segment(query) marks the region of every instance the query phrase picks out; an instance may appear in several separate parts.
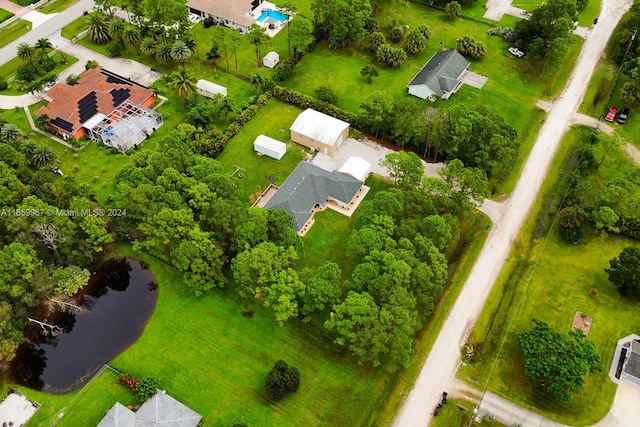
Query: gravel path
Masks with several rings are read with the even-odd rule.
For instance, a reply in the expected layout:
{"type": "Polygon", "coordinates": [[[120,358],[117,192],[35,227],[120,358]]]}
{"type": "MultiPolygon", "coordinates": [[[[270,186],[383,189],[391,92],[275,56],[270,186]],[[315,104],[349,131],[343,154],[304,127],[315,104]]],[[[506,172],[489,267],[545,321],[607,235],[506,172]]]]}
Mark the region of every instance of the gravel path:
{"type": "Polygon", "coordinates": [[[505,203],[501,218],[492,229],[460,295],[444,324],[422,369],[394,424],[399,427],[427,426],[432,418],[433,409],[439,401],[442,393],[453,381],[459,364],[460,348],[466,341],[496,279],[503,266],[538,193],[562,137],[569,125],[572,116],[579,106],[597,63],[614,28],[621,17],[631,6],[631,0],[603,0],[599,23],[589,31],[573,71],[561,95],[553,105],[526,163],[514,192],[505,203]]]}

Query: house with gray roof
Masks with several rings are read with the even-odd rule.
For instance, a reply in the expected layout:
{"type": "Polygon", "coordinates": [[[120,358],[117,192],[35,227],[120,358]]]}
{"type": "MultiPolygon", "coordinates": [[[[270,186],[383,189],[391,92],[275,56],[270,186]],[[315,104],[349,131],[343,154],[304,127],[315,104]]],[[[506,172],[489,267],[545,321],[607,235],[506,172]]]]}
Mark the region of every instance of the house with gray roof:
{"type": "Polygon", "coordinates": [[[351,176],[336,171],[330,172],[303,160],[292,172],[269,201],[265,204],[265,208],[278,209],[283,209],[292,215],[295,229],[300,232],[313,215],[313,210],[322,206],[326,203],[335,203],[344,208],[348,208],[362,187],[363,182],[351,176]]]}
{"type": "Polygon", "coordinates": [[[626,359],[624,362],[621,374],[621,378],[627,379],[640,387],[640,343],[636,340],[632,340],[630,343],[630,347],[627,351],[626,359]]]}
{"type": "Polygon", "coordinates": [[[431,58],[408,84],[408,93],[423,99],[427,99],[434,100],[438,97],[446,100],[457,91],[462,82],[460,78],[462,74],[466,71],[470,63],[461,54],[455,50],[447,50],[435,53],[431,58]]]}
{"type": "Polygon", "coordinates": [[[163,391],[159,391],[156,395],[149,399],[135,412],[132,411],[117,401],[114,405],[96,427],[162,427],[166,426],[177,427],[196,427],[200,421],[202,417],[197,413],[163,391]]]}

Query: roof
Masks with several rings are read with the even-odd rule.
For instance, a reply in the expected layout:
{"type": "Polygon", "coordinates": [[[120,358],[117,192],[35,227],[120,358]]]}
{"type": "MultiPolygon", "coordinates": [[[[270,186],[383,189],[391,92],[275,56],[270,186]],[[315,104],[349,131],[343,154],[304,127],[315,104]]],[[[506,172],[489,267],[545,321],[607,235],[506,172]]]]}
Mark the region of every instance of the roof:
{"type": "Polygon", "coordinates": [[[363,184],[363,182],[352,177],[336,171],[330,172],[303,161],[292,172],[269,201],[265,204],[265,208],[278,209],[284,209],[292,216],[296,230],[300,231],[312,215],[312,210],[316,204],[323,205],[330,197],[343,203],[349,203],[357,193],[363,184]]]}
{"type": "Polygon", "coordinates": [[[191,0],[187,2],[187,7],[230,21],[243,26],[248,27],[256,21],[253,18],[245,15],[252,10],[252,0],[191,0]]]}
{"type": "Polygon", "coordinates": [[[166,426],[177,427],[196,427],[202,417],[197,413],[169,395],[164,392],[158,392],[141,406],[136,413],[132,411],[117,402],[100,422],[97,427],[162,427],[166,426]]]}
{"type": "Polygon", "coordinates": [[[627,358],[624,364],[623,368],[623,372],[636,378],[640,379],[640,343],[634,340],[631,343],[631,348],[627,355],[627,358]]]}
{"type": "Polygon", "coordinates": [[[307,109],[300,113],[290,128],[290,130],[320,142],[326,145],[333,146],[342,132],[350,126],[351,124],[312,109],[307,109]]]}
{"type": "Polygon", "coordinates": [[[345,162],[338,170],[341,173],[349,175],[363,182],[371,171],[371,164],[364,159],[360,157],[354,156],[350,156],[345,162]]]}
{"type": "Polygon", "coordinates": [[[197,81],[196,86],[199,89],[214,93],[226,93],[227,89],[226,87],[217,84],[207,80],[201,79],[197,81]]]}
{"type": "Polygon", "coordinates": [[[130,100],[135,104],[141,104],[154,94],[153,90],[104,69],[99,67],[85,71],[80,76],[78,83],[72,86],[62,82],[55,85],[46,93],[52,100],[49,104],[38,109],[35,114],[39,116],[45,114],[51,118],[50,123],[59,127],[72,135],[99,112],[107,115],[126,100],[130,100]]]}
{"type": "Polygon", "coordinates": [[[274,51],[271,51],[265,55],[264,59],[270,61],[279,61],[279,55],[278,53],[274,51]]]}
{"type": "Polygon", "coordinates": [[[254,148],[257,146],[270,150],[277,152],[284,151],[286,150],[286,144],[273,138],[260,134],[256,138],[254,142],[254,148]]]}
{"type": "Polygon", "coordinates": [[[409,83],[408,86],[426,85],[434,93],[441,96],[443,93],[452,91],[460,81],[458,77],[466,70],[470,63],[461,54],[455,50],[437,51],[409,83]]]}

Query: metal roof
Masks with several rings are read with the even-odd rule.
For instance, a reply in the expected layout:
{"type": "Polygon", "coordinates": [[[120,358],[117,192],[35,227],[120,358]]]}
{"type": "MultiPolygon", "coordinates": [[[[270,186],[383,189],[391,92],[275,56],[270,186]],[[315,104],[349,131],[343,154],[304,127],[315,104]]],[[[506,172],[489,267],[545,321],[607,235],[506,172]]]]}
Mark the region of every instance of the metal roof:
{"type": "Polygon", "coordinates": [[[444,92],[449,92],[454,89],[459,82],[459,77],[468,67],[470,63],[461,54],[455,50],[437,51],[409,83],[408,86],[426,85],[434,93],[441,96],[444,92]]]}
{"type": "Polygon", "coordinates": [[[196,86],[199,90],[200,89],[216,94],[217,93],[226,94],[227,92],[227,88],[207,80],[201,79],[197,81],[196,86]]]}
{"type": "Polygon", "coordinates": [[[344,174],[349,175],[361,181],[364,181],[371,171],[372,165],[364,159],[360,157],[356,156],[350,156],[345,162],[339,169],[338,171],[344,174]]]}
{"type": "Polygon", "coordinates": [[[274,51],[271,51],[265,55],[264,59],[270,61],[279,61],[279,55],[278,53],[274,51]]]}
{"type": "Polygon", "coordinates": [[[254,148],[256,151],[260,151],[259,147],[260,148],[273,151],[278,153],[282,152],[282,153],[286,152],[286,144],[273,138],[261,134],[256,137],[254,144],[254,148]]]}
{"type": "Polygon", "coordinates": [[[321,205],[331,198],[347,204],[351,201],[363,184],[363,182],[352,177],[336,171],[329,172],[303,160],[294,170],[284,182],[273,197],[265,204],[265,208],[284,209],[292,216],[296,230],[300,231],[312,215],[312,209],[317,205],[321,205]]]}
{"type": "Polygon", "coordinates": [[[307,109],[300,113],[290,128],[290,130],[330,146],[335,145],[337,140],[342,132],[350,126],[351,124],[312,109],[307,109]]]}

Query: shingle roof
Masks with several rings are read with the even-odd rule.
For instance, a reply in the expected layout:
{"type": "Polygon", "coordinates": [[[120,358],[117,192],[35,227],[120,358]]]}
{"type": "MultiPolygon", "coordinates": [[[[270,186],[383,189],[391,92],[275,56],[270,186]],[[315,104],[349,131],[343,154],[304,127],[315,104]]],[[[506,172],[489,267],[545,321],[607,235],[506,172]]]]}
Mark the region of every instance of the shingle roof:
{"type": "Polygon", "coordinates": [[[627,359],[624,364],[623,368],[623,372],[636,378],[640,379],[640,343],[635,340],[631,341],[631,346],[630,350],[627,355],[627,359]]]}
{"type": "Polygon", "coordinates": [[[408,86],[422,85],[426,85],[436,94],[441,95],[442,93],[452,91],[459,82],[459,77],[466,69],[470,64],[456,49],[436,52],[432,57],[409,83],[408,86]]]}
{"type": "Polygon", "coordinates": [[[100,422],[97,427],[196,427],[202,417],[197,413],[164,392],[159,392],[148,400],[139,408],[137,412],[132,411],[117,402],[100,422]]]}
{"type": "Polygon", "coordinates": [[[51,123],[60,127],[71,134],[75,133],[82,125],[86,121],[98,112],[108,115],[120,104],[129,99],[135,104],[141,104],[154,94],[153,90],[104,69],[98,68],[88,70],[81,74],[77,84],[72,86],[61,82],[52,87],[47,94],[52,100],[47,106],[43,106],[34,113],[39,116],[46,113],[51,119],[51,123]]]}
{"type": "Polygon", "coordinates": [[[253,7],[252,0],[191,0],[186,3],[187,7],[230,21],[243,26],[248,27],[256,21],[252,18],[244,15],[251,11],[253,7]]]}
{"type": "Polygon", "coordinates": [[[135,413],[117,401],[106,415],[100,422],[96,427],[136,427],[136,417],[135,413]]]}
{"type": "Polygon", "coordinates": [[[310,163],[302,161],[294,170],[280,187],[274,196],[266,203],[265,208],[284,209],[292,216],[296,230],[300,231],[312,215],[311,211],[317,204],[322,206],[330,197],[344,203],[349,203],[364,183],[352,177],[335,171],[329,172],[310,163]]]}
{"type": "Polygon", "coordinates": [[[293,124],[291,125],[290,130],[320,142],[326,145],[333,146],[336,142],[343,131],[351,125],[341,120],[309,108],[299,114],[293,124]]]}

